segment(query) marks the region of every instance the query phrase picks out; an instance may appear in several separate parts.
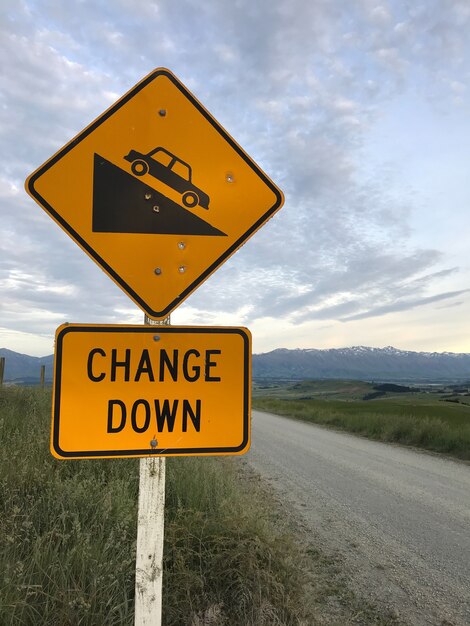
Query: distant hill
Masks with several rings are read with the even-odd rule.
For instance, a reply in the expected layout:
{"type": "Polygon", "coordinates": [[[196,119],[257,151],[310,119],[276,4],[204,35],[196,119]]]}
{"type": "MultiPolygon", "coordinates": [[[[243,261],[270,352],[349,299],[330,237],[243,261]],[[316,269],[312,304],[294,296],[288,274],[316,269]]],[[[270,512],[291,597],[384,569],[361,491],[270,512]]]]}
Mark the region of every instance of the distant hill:
{"type": "Polygon", "coordinates": [[[4,348],[0,348],[0,357],[5,357],[5,363],[4,382],[14,382],[18,384],[39,384],[40,380],[40,374],[41,366],[45,364],[45,378],[46,382],[51,382],[53,374],[53,355],[42,357],[35,357],[15,352],[4,348]]]}
{"type": "Polygon", "coordinates": [[[316,379],[348,379],[386,381],[470,380],[470,354],[402,351],[391,346],[384,348],[357,347],[334,349],[279,349],[263,354],[253,355],[253,378],[316,379]]]}
{"type": "MultiPolygon", "coordinates": [[[[404,351],[392,347],[376,348],[357,346],[356,347],[335,349],[277,349],[267,353],[253,355],[253,378],[294,379],[345,379],[387,381],[409,381],[470,380],[470,354],[404,351]]],[[[20,384],[34,384],[39,382],[41,365],[46,365],[46,381],[51,382],[53,371],[53,355],[42,357],[34,357],[18,353],[5,349],[0,349],[0,355],[6,358],[5,374],[4,378],[5,382],[16,382],[20,384]]]]}

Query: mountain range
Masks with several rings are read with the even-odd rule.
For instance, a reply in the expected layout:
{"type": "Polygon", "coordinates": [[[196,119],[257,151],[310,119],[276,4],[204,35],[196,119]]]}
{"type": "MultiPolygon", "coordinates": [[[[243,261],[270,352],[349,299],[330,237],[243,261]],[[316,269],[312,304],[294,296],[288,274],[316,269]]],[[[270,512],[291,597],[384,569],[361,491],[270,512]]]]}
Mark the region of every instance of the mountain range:
{"type": "Polygon", "coordinates": [[[470,353],[448,353],[403,351],[390,346],[383,348],[375,348],[360,346],[336,349],[278,349],[263,354],[253,355],[253,378],[317,379],[355,379],[385,381],[415,380],[419,381],[448,380],[470,380],[470,353]]]}
{"type": "MultiPolygon", "coordinates": [[[[432,352],[417,352],[400,350],[393,347],[377,348],[355,346],[355,347],[335,349],[277,349],[266,353],[253,355],[252,364],[253,378],[278,379],[356,379],[380,381],[411,381],[470,380],[470,353],[432,352]]],[[[0,349],[0,357],[5,357],[4,381],[26,384],[39,383],[41,365],[45,365],[47,382],[52,381],[53,365],[53,355],[42,357],[33,357],[5,349],[0,349]]]]}

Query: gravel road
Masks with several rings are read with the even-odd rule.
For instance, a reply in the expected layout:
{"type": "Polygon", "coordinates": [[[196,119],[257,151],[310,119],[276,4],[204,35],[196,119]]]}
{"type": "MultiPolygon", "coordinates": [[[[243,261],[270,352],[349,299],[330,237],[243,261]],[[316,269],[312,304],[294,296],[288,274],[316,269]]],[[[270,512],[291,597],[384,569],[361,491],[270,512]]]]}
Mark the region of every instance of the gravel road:
{"type": "Polygon", "coordinates": [[[365,439],[270,414],[253,411],[252,446],[245,459],[251,466],[274,486],[321,548],[331,554],[340,555],[352,589],[361,596],[389,610],[406,623],[414,625],[470,626],[470,466],[434,455],[365,439]]]}

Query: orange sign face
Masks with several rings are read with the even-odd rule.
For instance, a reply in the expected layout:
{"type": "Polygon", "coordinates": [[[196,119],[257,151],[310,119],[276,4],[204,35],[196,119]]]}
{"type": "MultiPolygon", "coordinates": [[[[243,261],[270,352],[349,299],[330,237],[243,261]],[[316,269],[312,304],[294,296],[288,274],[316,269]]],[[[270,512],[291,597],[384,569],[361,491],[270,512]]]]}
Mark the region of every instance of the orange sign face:
{"type": "Polygon", "coordinates": [[[26,183],[27,191],[109,276],[152,318],[164,318],[207,278],[282,206],[283,194],[184,86],[168,70],[158,69],[146,77],[29,177],[26,183]]]}
{"type": "Polygon", "coordinates": [[[248,450],[250,441],[251,361],[251,334],[246,328],[220,327],[135,326],[72,325],[66,324],[57,329],[56,339],[51,449],[53,455],[61,459],[190,455],[241,455],[248,450]]]}

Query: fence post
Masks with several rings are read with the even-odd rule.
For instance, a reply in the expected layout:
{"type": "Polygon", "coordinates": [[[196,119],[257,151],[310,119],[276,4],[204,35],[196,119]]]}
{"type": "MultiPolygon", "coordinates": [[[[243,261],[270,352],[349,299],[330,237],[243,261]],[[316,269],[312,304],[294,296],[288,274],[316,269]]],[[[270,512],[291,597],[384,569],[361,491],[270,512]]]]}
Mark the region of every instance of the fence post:
{"type": "Polygon", "coordinates": [[[0,385],[4,384],[3,383],[5,366],[5,357],[0,357],[0,385]]]}

